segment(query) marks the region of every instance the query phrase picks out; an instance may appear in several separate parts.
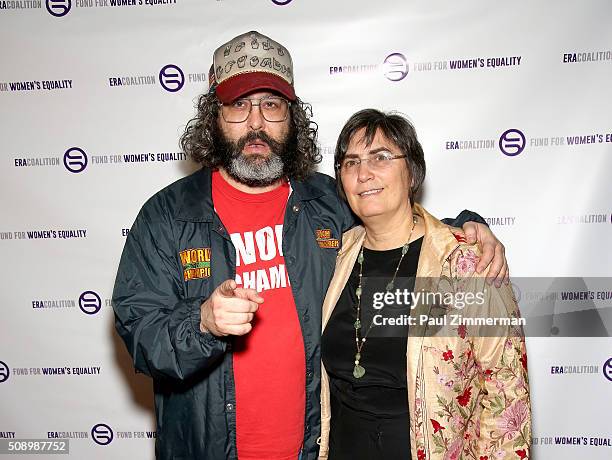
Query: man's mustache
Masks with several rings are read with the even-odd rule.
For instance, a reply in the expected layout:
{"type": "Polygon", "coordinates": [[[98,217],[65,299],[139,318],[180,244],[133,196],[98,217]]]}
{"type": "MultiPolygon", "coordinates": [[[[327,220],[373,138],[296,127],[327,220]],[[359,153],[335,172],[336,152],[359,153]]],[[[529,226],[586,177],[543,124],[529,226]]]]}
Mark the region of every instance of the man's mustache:
{"type": "Polygon", "coordinates": [[[273,151],[278,151],[282,148],[282,144],[277,141],[263,131],[250,131],[244,136],[240,138],[236,144],[237,148],[235,153],[239,155],[247,144],[256,141],[262,141],[268,144],[273,151]]]}

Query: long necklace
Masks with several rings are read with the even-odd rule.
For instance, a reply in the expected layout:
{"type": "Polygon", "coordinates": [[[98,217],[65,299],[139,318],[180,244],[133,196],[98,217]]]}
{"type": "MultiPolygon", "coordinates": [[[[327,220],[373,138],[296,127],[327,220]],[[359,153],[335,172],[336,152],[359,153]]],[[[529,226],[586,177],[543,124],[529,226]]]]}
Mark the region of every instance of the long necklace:
{"type": "MultiPolygon", "coordinates": [[[[360,266],[359,273],[359,279],[358,286],[355,293],[358,300],[356,308],[356,319],[354,323],[356,348],[356,351],[354,363],[353,376],[358,379],[365,375],[365,368],[360,364],[361,356],[361,352],[366,342],[367,337],[373,325],[374,319],[371,321],[366,333],[361,336],[361,298],[363,285],[362,282],[362,277],[364,257],[363,252],[363,244],[357,260],[360,266]]],[[[385,287],[386,292],[392,291],[398,271],[404,257],[408,251],[410,244],[410,240],[417,221],[417,217],[413,215],[413,224],[407,241],[402,247],[401,256],[390,282],[385,287]]]]}

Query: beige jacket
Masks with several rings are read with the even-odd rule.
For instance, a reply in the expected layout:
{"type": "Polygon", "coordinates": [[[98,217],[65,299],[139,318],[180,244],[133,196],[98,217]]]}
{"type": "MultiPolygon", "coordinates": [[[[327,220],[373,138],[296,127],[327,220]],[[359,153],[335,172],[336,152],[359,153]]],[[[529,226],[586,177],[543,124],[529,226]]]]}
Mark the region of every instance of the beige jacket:
{"type": "MultiPolygon", "coordinates": [[[[531,458],[531,413],[525,343],[521,326],[502,325],[485,337],[482,326],[447,326],[443,333],[435,333],[436,327],[426,324],[420,327],[418,323],[410,329],[406,355],[411,448],[413,460],[437,459],[444,460],[517,460],[531,458]]],[[[519,318],[518,308],[511,288],[504,285],[498,289],[484,283],[484,274],[475,273],[479,252],[477,245],[468,245],[461,231],[443,224],[417,204],[414,212],[424,218],[425,234],[418,265],[415,291],[474,292],[484,297],[485,301],[479,312],[472,316],[519,318]]],[[[323,330],[327,323],[353,268],[365,236],[364,227],[357,227],[343,234],[342,248],[338,255],[335,272],[323,306],[323,330]]],[[[327,459],[331,412],[328,375],[322,365],[320,459],[327,459]]],[[[419,305],[412,312],[413,317],[424,313],[428,317],[458,311],[445,306],[419,305]]]]}

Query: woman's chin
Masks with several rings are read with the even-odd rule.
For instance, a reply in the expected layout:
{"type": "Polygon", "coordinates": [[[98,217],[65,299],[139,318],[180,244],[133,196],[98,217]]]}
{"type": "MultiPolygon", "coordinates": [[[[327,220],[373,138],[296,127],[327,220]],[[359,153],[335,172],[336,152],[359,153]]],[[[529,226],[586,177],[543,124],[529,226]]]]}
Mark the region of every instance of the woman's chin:
{"type": "Polygon", "coordinates": [[[386,213],[385,210],[381,209],[378,207],[369,207],[365,209],[358,209],[355,213],[363,222],[367,222],[368,220],[375,219],[379,219],[385,217],[386,213]]]}

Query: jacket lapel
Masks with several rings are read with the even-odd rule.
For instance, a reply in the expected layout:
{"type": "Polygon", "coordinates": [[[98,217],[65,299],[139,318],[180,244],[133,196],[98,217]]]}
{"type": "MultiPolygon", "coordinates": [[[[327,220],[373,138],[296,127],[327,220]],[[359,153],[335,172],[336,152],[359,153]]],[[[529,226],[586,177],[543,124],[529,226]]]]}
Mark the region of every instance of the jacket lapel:
{"type": "MultiPolygon", "coordinates": [[[[450,256],[458,246],[458,242],[449,227],[444,224],[430,214],[420,204],[415,204],[414,213],[422,218],[425,226],[425,233],[418,264],[415,286],[415,292],[436,292],[436,280],[442,276],[444,267],[450,256]]],[[[409,411],[411,415],[411,438],[415,433],[416,413],[420,414],[422,423],[420,432],[423,440],[426,444],[430,438],[424,434],[429,430],[425,402],[424,374],[422,363],[422,349],[428,327],[418,325],[413,327],[408,336],[406,353],[407,365],[407,382],[409,411]],[[417,400],[421,400],[421,407],[416,406],[417,400]]],[[[411,314],[416,316],[417,322],[421,314],[429,315],[431,306],[423,305],[414,309],[411,314]]],[[[417,458],[416,443],[414,438],[411,444],[413,458],[417,458]]],[[[429,446],[425,448],[430,451],[429,446]]]]}
{"type": "Polygon", "coordinates": [[[365,236],[365,228],[358,226],[344,233],[342,244],[342,248],[338,254],[336,264],[333,281],[330,285],[323,305],[322,318],[322,330],[324,330],[329,319],[344,288],[349,278],[357,258],[365,236]]]}

